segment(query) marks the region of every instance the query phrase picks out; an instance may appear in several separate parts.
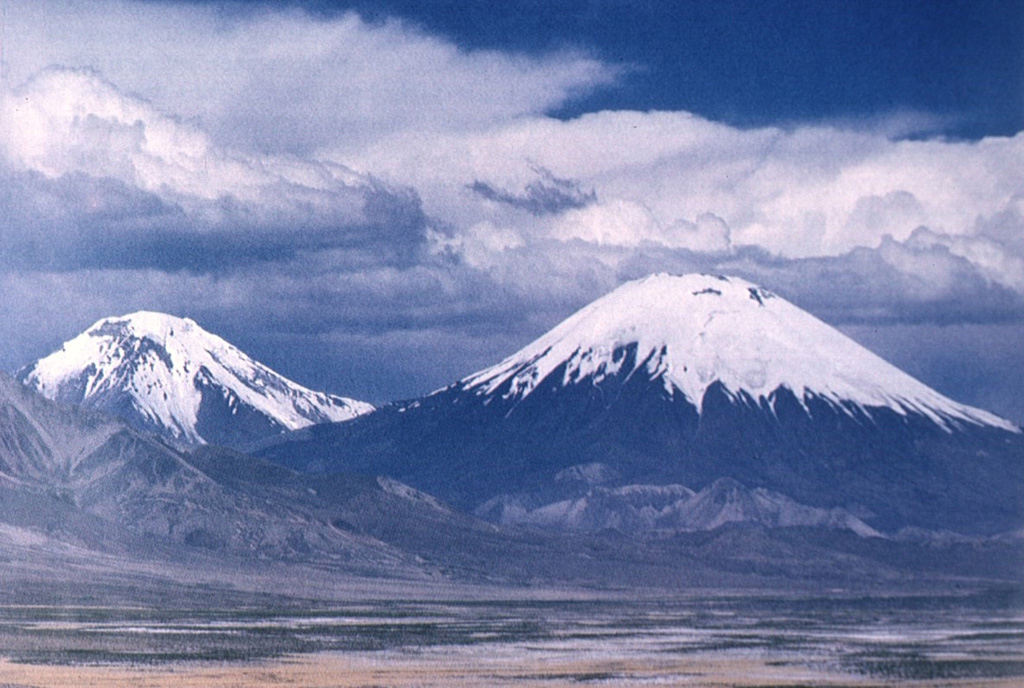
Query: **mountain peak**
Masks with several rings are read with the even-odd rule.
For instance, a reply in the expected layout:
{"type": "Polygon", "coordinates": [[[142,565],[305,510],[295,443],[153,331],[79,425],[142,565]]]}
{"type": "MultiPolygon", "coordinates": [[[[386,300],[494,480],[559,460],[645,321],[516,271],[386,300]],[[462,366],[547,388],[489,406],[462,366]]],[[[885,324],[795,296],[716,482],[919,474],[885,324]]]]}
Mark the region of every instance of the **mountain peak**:
{"type": "Polygon", "coordinates": [[[995,426],[1018,432],[1013,424],[984,411],[954,402],[878,357],[838,331],[770,291],[737,277],[657,274],[627,283],[575,313],[539,339],[495,366],[476,373],[456,384],[483,396],[498,395],[513,402],[527,397],[541,381],[560,370],[562,386],[587,381],[595,384],[612,375],[643,375],[661,383],[667,396],[681,395],[700,411],[706,390],[717,382],[734,398],[744,397],[773,406],[777,391],[786,388],[802,402],[816,396],[851,414],[851,405],[870,413],[871,408],[886,407],[899,413],[924,415],[947,430],[955,423],[995,426]]]}
{"type": "Polygon", "coordinates": [[[254,360],[223,339],[204,330],[193,320],[150,311],[140,311],[126,315],[101,319],[58,350],[19,372],[19,379],[51,399],[100,408],[121,416],[138,426],[158,432],[174,443],[189,446],[207,443],[238,445],[286,430],[301,428],[315,423],[347,420],[373,409],[370,404],[307,389],[254,360]]]}
{"type": "Polygon", "coordinates": [[[187,334],[198,331],[208,335],[194,320],[154,311],[141,310],[126,315],[107,317],[98,321],[85,331],[91,333],[98,332],[112,328],[118,328],[135,333],[140,336],[153,336],[160,337],[173,336],[176,330],[187,334]]]}

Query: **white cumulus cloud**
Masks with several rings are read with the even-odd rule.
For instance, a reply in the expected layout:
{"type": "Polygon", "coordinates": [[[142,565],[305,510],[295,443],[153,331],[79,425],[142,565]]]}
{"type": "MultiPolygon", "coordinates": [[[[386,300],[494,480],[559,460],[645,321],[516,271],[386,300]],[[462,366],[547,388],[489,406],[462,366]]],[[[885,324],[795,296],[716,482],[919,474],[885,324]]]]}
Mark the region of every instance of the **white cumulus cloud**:
{"type": "Polygon", "coordinates": [[[148,102],[126,94],[94,71],[48,68],[11,92],[0,106],[0,148],[11,167],[37,172],[51,178],[77,173],[113,179],[140,189],[171,198],[211,200],[229,196],[243,202],[271,204],[280,199],[284,188],[295,194],[305,191],[304,201],[311,202],[317,191],[327,191],[365,182],[360,176],[339,165],[298,161],[282,157],[244,155],[213,145],[207,135],[198,128],[159,110],[148,102]]]}
{"type": "Polygon", "coordinates": [[[163,110],[200,122],[218,144],[265,152],[307,154],[320,148],[367,142],[406,128],[421,131],[489,124],[558,107],[575,96],[614,81],[619,71],[585,55],[569,51],[535,58],[492,51],[467,51],[399,20],[369,24],[353,13],[325,19],[299,11],[237,5],[227,12],[199,4],[147,3],[118,0],[96,0],[86,3],[63,0],[6,0],[4,37],[7,80],[18,85],[49,66],[92,67],[125,91],[140,95],[163,110]]]}
{"type": "Polygon", "coordinates": [[[1024,158],[1024,135],[970,142],[935,139],[915,141],[891,140],[886,133],[814,125],[746,130],[711,122],[687,113],[600,112],[567,121],[532,116],[485,130],[431,135],[405,132],[358,151],[335,151],[338,158],[395,182],[418,188],[428,212],[451,223],[456,233],[485,220],[501,232],[512,228],[527,241],[575,241],[598,246],[657,246],[703,252],[723,252],[747,245],[789,259],[842,255],[859,248],[878,249],[885,238],[906,243],[921,228],[948,238],[951,251],[984,269],[991,278],[1010,285],[1016,268],[1013,261],[998,261],[992,252],[1021,232],[1013,227],[985,239],[987,250],[974,240],[980,218],[1003,217],[1024,193],[1018,162],[1024,158]],[[593,192],[593,202],[540,217],[463,192],[466,185],[481,179],[496,188],[525,188],[535,179],[537,168],[593,192]]]}

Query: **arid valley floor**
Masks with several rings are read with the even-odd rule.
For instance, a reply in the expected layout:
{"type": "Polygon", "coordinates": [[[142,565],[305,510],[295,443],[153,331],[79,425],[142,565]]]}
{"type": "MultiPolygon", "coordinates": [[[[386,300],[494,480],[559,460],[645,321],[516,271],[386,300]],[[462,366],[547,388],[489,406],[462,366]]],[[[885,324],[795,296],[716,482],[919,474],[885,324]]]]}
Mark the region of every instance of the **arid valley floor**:
{"type": "Polygon", "coordinates": [[[505,597],[477,593],[478,599],[359,599],[347,602],[322,602],[271,597],[223,599],[219,606],[210,590],[198,592],[195,606],[103,605],[5,605],[0,608],[0,684],[5,688],[108,687],[255,688],[267,686],[339,687],[628,686],[1020,686],[1024,680],[1024,621],[1018,593],[1004,588],[961,592],[898,594],[708,594],[618,597],[606,594],[513,593],[505,597]]]}

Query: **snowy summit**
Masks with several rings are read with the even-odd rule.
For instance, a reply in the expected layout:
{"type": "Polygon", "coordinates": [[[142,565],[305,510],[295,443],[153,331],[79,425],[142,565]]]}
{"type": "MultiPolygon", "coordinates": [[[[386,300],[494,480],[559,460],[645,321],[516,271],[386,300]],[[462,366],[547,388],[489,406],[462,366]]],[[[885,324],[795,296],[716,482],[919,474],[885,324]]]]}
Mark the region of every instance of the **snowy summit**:
{"type": "Polygon", "coordinates": [[[705,392],[713,383],[719,382],[731,395],[772,402],[776,389],[787,388],[801,401],[816,396],[848,411],[851,404],[869,413],[871,408],[889,408],[900,414],[921,414],[947,429],[955,422],[994,426],[1017,432],[1017,427],[991,413],[954,402],[874,354],[840,332],[782,298],[743,279],[722,276],[657,274],[625,284],[577,312],[552,330],[502,362],[462,380],[457,386],[485,397],[500,393],[504,399],[515,401],[527,397],[543,381],[560,370],[562,386],[587,382],[596,384],[608,376],[646,375],[651,381],[660,381],[669,396],[681,394],[700,411],[705,392]],[[622,369],[632,360],[637,363],[633,370],[622,369]],[[635,358],[624,352],[635,346],[635,358]]]}
{"type": "Polygon", "coordinates": [[[281,432],[324,422],[345,421],[374,409],[370,404],[307,389],[254,360],[223,339],[202,329],[193,320],[144,311],[118,317],[104,318],[54,352],[22,370],[17,377],[50,399],[96,407],[119,415],[135,425],[157,432],[178,445],[191,446],[208,443],[238,445],[281,432]]]}

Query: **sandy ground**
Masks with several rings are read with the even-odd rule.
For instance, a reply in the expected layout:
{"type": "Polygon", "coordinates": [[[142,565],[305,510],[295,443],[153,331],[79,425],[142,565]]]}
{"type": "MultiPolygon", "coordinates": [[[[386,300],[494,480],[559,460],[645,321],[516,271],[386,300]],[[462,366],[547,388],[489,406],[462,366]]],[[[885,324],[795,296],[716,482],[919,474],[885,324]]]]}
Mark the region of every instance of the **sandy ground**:
{"type": "Polygon", "coordinates": [[[212,664],[151,667],[45,666],[0,662],[0,688],[254,688],[292,686],[307,688],[496,688],[511,686],[554,688],[585,685],[629,686],[744,687],[854,687],[882,686],[1020,688],[1019,679],[883,681],[834,672],[824,668],[766,662],[756,657],[703,655],[694,657],[666,657],[640,662],[633,659],[561,656],[557,654],[542,657],[516,656],[496,647],[494,653],[448,649],[443,651],[324,654],[306,655],[249,664],[212,664]]]}

